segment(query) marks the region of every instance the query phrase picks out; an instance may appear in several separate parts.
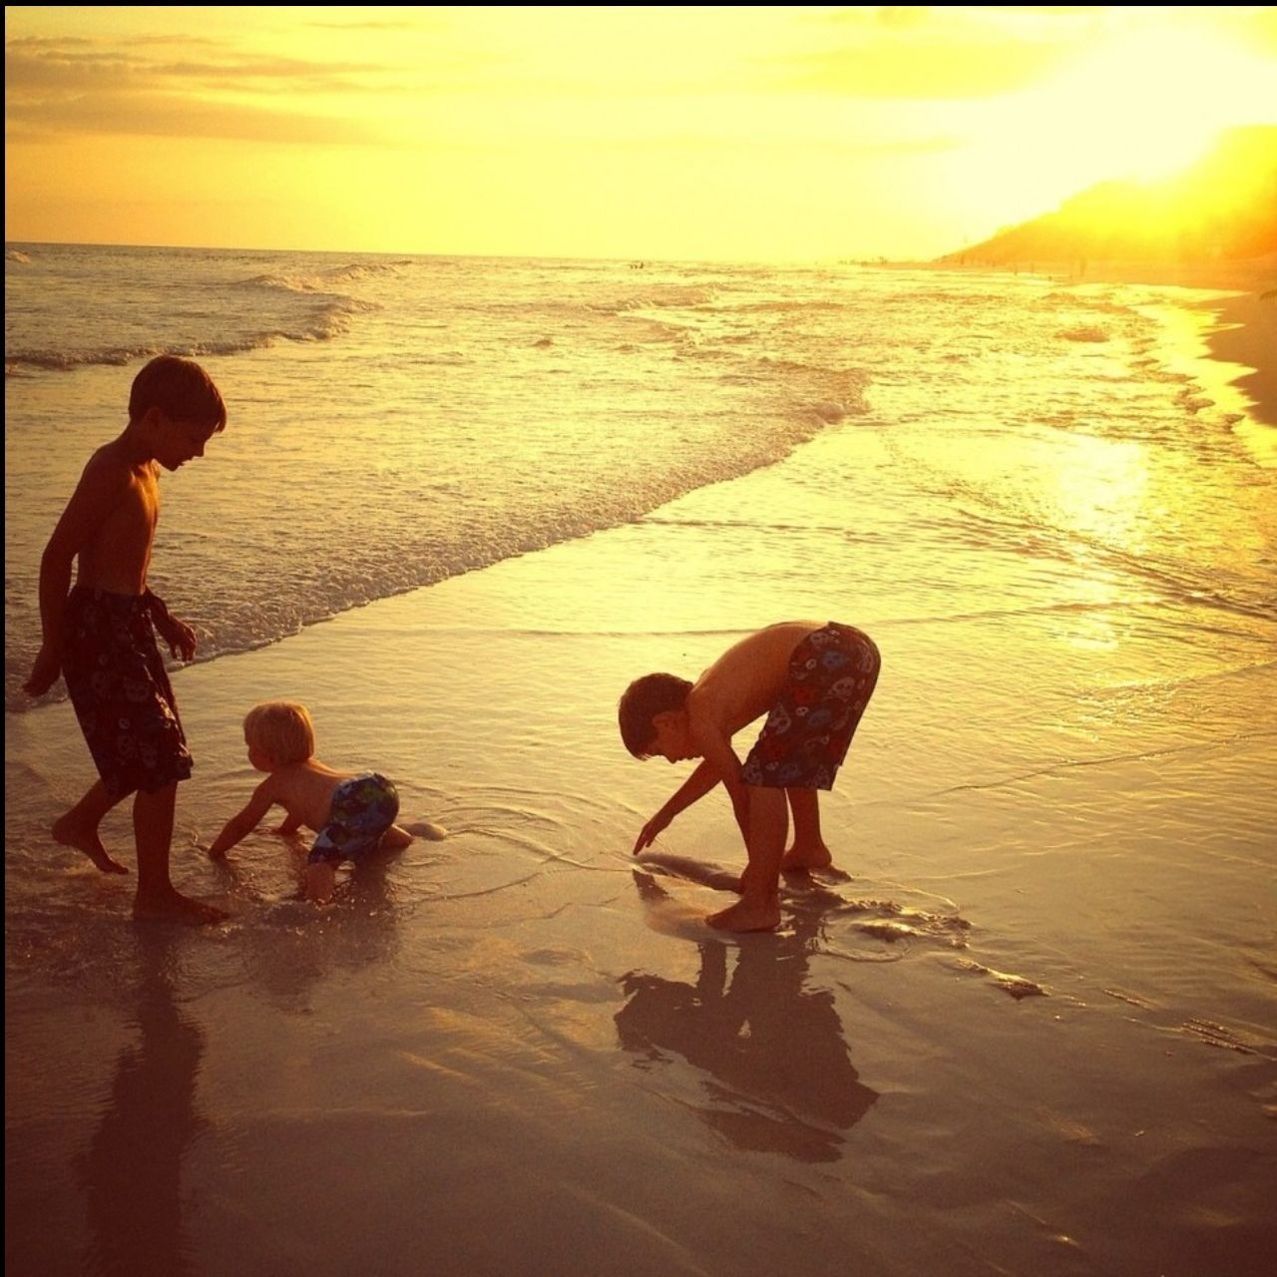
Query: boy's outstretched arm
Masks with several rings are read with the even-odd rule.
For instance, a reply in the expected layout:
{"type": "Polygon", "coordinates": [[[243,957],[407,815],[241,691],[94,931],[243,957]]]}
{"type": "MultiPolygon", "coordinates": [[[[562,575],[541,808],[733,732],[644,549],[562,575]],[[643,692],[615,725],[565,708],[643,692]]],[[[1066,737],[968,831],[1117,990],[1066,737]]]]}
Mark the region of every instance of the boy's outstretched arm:
{"type": "Polygon", "coordinates": [[[209,849],[208,854],[215,858],[221,858],[258,825],[274,801],[272,779],[269,777],[258,786],[248,804],[238,813],[228,821],[209,849]]]}
{"type": "Polygon", "coordinates": [[[731,799],[735,817],[743,838],[748,846],[749,830],[749,800],[748,791],[743,781],[741,764],[731,745],[730,739],[716,727],[693,724],[693,735],[703,753],[705,761],[713,766],[721,777],[731,799]]]}
{"type": "Polygon", "coordinates": [[[702,760],[687,780],[650,820],[643,826],[633,849],[633,854],[637,854],[652,843],[659,833],[663,831],[677,815],[710,792],[721,780],[720,772],[707,760],[702,760]]]}

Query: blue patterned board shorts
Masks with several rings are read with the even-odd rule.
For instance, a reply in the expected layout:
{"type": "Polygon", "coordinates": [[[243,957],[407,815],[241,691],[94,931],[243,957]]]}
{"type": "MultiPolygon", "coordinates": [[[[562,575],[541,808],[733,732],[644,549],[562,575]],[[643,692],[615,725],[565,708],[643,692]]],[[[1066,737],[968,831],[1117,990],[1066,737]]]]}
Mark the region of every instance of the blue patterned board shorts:
{"type": "Polygon", "coordinates": [[[746,784],[765,787],[831,789],[837,772],[846,755],[853,736],[876,685],[881,663],[878,648],[866,634],[850,626],[833,622],[801,639],[790,657],[787,686],[768,715],[760,736],[745,761],[741,775],[746,784]]]}
{"type": "Polygon", "coordinates": [[[98,773],[110,797],[118,799],[138,790],[154,792],[190,776],[193,763],[179,718],[175,698],[155,636],[151,608],[164,606],[149,592],[135,596],[76,586],[69,593],[64,613],[62,671],[71,700],[98,773]]]}
{"type": "Polygon", "coordinates": [[[334,788],[328,822],[318,835],[309,854],[308,863],[338,862],[344,859],[355,860],[377,847],[381,837],[395,821],[399,810],[399,798],[394,784],[380,773],[365,773],[342,781],[334,788]]]}

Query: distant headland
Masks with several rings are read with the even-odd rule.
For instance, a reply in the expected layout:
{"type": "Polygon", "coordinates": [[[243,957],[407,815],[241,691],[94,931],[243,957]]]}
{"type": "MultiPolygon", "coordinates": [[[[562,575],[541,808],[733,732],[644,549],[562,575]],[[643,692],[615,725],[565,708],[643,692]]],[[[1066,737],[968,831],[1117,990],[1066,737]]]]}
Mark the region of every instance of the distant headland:
{"type": "Polygon", "coordinates": [[[1254,126],[1229,129],[1207,155],[1177,176],[1151,182],[1109,181],[1098,184],[1065,201],[1057,210],[1000,231],[988,239],[942,256],[933,265],[1031,269],[1038,264],[1056,269],[1065,264],[1073,273],[1085,274],[1088,264],[1123,262],[1191,266],[1252,262],[1277,253],[1277,126],[1254,126]]]}

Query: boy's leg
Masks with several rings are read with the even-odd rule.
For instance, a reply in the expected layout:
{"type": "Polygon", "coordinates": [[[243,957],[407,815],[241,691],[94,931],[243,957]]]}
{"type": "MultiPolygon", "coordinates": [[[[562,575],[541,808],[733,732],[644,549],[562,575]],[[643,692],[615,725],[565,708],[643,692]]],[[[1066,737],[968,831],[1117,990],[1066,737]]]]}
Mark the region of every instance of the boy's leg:
{"type": "Polygon", "coordinates": [[[749,835],[747,840],[748,864],[741,878],[741,901],[707,918],[709,925],[725,930],[738,931],[774,930],[780,920],[778,889],[779,875],[788,827],[787,803],[784,789],[761,786],[749,786],[749,835]]]}
{"type": "Polygon", "coordinates": [[[177,782],[173,781],[160,789],[150,792],[138,790],[133,803],[133,820],[138,862],[138,883],[133,912],[135,918],[204,923],[221,921],[228,916],[226,912],[180,894],[171,884],[169,862],[174,819],[177,782]]]}
{"type": "Polygon", "coordinates": [[[396,824],[392,824],[381,837],[379,845],[381,850],[386,851],[401,850],[411,844],[413,840],[413,835],[396,824]]]}
{"type": "Polygon", "coordinates": [[[831,853],[824,843],[820,828],[819,791],[813,788],[792,788],[785,791],[793,817],[794,840],[782,859],[782,868],[786,870],[827,869],[832,863],[831,853]]]}
{"type": "Polygon", "coordinates": [[[101,820],[121,800],[110,796],[103,782],[99,779],[79,802],[54,823],[51,832],[57,842],[83,852],[101,872],[127,874],[128,869],[110,857],[100,839],[98,831],[101,820]]]}

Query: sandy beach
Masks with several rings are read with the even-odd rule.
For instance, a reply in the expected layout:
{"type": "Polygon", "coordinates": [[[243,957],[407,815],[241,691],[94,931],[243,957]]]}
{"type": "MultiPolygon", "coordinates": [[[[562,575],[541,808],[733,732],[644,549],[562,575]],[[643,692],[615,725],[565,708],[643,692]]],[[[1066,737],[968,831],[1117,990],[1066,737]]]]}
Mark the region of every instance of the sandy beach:
{"type": "MultiPolygon", "coordinates": [[[[1254,618],[1216,650],[1183,647],[1172,672],[1136,612],[1063,608],[1021,615],[903,616],[876,537],[857,534],[812,484],[840,468],[887,482],[894,462],[883,435],[847,422],[771,468],[688,494],[639,521],[373,604],[261,650],[181,670],[175,679],[198,769],[180,795],[175,880],[231,909],[231,923],[202,932],[130,925],[130,891],[39,833],[90,776],[68,705],[8,718],[6,841],[34,886],[8,916],[7,1258],[22,1272],[743,1273],[1261,1274],[1277,1242],[1272,857],[1274,735],[1235,726],[1277,695],[1272,622],[1254,618]],[[862,624],[886,653],[883,679],[825,815],[827,835],[849,877],[787,882],[776,936],[723,937],[700,920],[725,900],[685,860],[738,869],[743,857],[720,795],[685,813],[645,865],[629,855],[635,833],[682,774],[628,758],[616,737],[614,703],[629,678],[654,667],[696,672],[740,632],[781,616],[813,614],[862,624]],[[381,768],[399,780],[405,821],[434,820],[451,831],[351,880],[326,912],[293,901],[300,850],[259,831],[219,870],[199,851],[253,784],[237,725],[249,704],[280,694],[310,703],[325,760],[381,768]],[[773,527],[769,567],[759,568],[759,511],[795,508],[809,515],[802,528],[773,527]]],[[[127,817],[113,815],[107,841],[127,847],[127,817]]]]}
{"type": "Polygon", "coordinates": [[[1254,421],[1277,428],[1277,355],[1277,287],[1269,280],[1267,287],[1227,300],[1218,310],[1220,329],[1208,338],[1210,349],[1220,362],[1244,369],[1232,382],[1248,397],[1254,421]]]}
{"type": "Polygon", "coordinates": [[[22,1277],[1272,1277],[1277,1227],[1277,8],[477,6],[436,7],[10,6],[6,12],[5,483],[5,1265],[22,1277]],[[644,674],[705,675],[690,703],[619,724],[619,699],[644,674]],[[300,701],[315,726],[315,755],[253,732],[262,702],[300,701]]]}

